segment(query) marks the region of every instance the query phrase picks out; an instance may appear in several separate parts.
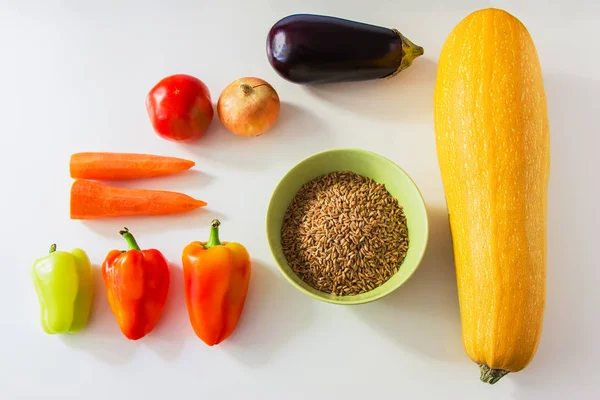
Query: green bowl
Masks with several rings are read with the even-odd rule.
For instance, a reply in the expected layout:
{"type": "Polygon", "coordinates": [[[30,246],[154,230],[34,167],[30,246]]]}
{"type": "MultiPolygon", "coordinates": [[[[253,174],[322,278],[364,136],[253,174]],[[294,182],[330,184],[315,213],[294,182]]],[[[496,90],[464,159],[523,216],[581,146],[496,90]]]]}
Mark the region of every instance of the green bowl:
{"type": "Polygon", "coordinates": [[[358,149],[336,149],[318,153],[302,161],[291,169],[282,179],[273,193],[268,209],[266,223],[267,237],[271,251],[281,272],[293,286],[313,298],[330,303],[348,305],[367,303],[382,298],[400,287],[416,270],[424,255],[428,239],[428,216],[423,198],[415,183],[405,171],[391,161],[375,153],[358,149]],[[382,285],[369,292],[352,296],[336,296],[314,289],[299,278],[290,267],[282,250],[280,233],[286,210],[300,188],[306,183],[323,174],[344,170],[368,177],[379,183],[383,183],[391,195],[395,197],[403,208],[407,221],[409,240],[409,246],[406,256],[397,273],[382,285]]]}

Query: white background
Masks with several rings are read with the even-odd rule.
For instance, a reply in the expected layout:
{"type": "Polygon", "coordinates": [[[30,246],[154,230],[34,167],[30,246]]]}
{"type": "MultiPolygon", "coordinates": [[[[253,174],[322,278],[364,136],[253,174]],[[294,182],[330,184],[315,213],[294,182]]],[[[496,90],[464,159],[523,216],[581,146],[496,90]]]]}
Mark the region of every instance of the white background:
{"type": "Polygon", "coordinates": [[[0,101],[2,157],[0,284],[0,396],[4,399],[38,398],[55,399],[192,399],[346,399],[387,398],[598,399],[599,317],[599,194],[600,4],[594,1],[345,1],[304,0],[174,1],[0,1],[0,101]],[[522,20],[535,40],[543,68],[551,122],[551,175],[549,196],[547,307],[544,330],[537,356],[526,370],[506,377],[493,387],[478,382],[479,370],[463,352],[450,238],[436,155],[432,119],[432,96],[439,50],[451,28],[473,10],[490,6],[505,8],[522,20]],[[300,160],[318,151],[340,147],[357,147],[375,151],[397,162],[416,180],[428,205],[432,233],[423,265],[405,286],[386,298],[365,306],[341,307],[314,301],[293,288],[279,273],[269,253],[264,226],[268,199],[281,176],[300,160]],[[173,264],[172,285],[164,316],[154,331],[139,342],[126,341],[109,310],[98,269],[93,316],[86,330],[73,337],[46,336],[39,325],[37,300],[28,274],[31,264],[55,241],[63,250],[81,246],[98,266],[109,250],[125,246],[117,231],[127,225],[144,248],[158,247],[173,264]],[[395,28],[425,49],[425,55],[393,80],[308,89],[282,81],[269,66],[265,52],[266,31],[279,19],[295,12],[322,13],[395,28]],[[195,171],[177,176],[120,185],[182,191],[210,203],[206,209],[178,216],[81,222],[69,220],[69,155],[79,151],[129,151],[186,157],[197,161],[195,171]],[[208,84],[215,102],[227,83],[242,76],[258,76],[272,82],[283,102],[280,118],[274,130],[256,139],[242,139],[226,132],[216,118],[207,136],[193,145],[178,145],[159,138],[151,128],[144,106],[145,94],[162,76],[188,72],[208,84]],[[253,257],[253,276],[244,315],[234,335],[220,347],[209,348],[193,335],[184,306],[179,255],[189,241],[206,239],[210,219],[222,219],[222,239],[244,243],[253,257]]]}

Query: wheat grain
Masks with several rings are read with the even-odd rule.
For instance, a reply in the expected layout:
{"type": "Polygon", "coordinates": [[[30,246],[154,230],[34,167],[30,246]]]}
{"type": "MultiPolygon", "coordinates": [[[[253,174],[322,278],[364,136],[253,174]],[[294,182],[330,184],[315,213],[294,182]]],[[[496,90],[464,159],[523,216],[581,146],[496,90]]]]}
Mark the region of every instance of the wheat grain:
{"type": "Polygon", "coordinates": [[[286,211],[282,227],[281,236],[283,251],[292,270],[308,284],[318,290],[335,295],[355,295],[369,291],[383,284],[395,274],[405,258],[409,242],[405,216],[402,208],[386,189],[384,185],[348,171],[325,174],[309,182],[300,189],[286,211]]]}

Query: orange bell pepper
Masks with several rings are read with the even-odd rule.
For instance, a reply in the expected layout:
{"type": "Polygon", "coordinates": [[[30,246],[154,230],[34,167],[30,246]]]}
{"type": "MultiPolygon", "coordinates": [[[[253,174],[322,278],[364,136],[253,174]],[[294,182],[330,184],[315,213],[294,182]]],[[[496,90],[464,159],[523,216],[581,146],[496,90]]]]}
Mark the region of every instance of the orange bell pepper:
{"type": "Polygon", "coordinates": [[[161,317],[170,284],[170,275],[168,263],[160,251],[152,249],[142,251],[131,233],[126,228],[119,232],[126,240],[129,247],[128,251],[110,250],[102,266],[102,274],[109,304],[114,315],[124,336],[131,340],[140,339],[152,331],[161,317]]]}
{"type": "Polygon", "coordinates": [[[197,336],[209,346],[213,346],[220,343],[229,337],[234,330],[243,311],[251,274],[251,263],[249,254],[243,245],[236,243],[220,242],[218,229],[220,224],[219,220],[213,220],[211,224],[209,240],[205,242],[194,241],[188,244],[183,250],[182,257],[184,280],[184,293],[190,322],[197,336]]]}

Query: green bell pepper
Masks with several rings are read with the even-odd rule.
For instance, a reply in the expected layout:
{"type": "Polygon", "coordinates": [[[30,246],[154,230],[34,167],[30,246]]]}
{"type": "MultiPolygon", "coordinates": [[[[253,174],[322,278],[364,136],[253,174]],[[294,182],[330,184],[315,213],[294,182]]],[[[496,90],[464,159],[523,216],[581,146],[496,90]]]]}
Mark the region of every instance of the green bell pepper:
{"type": "Polygon", "coordinates": [[[78,332],[87,324],[90,312],[94,288],[92,266],[86,253],[80,249],[74,249],[70,252],[62,251],[56,251],[56,245],[52,244],[49,255],[36,259],[31,269],[31,277],[34,283],[40,306],[41,322],[44,331],[49,334],[72,333],[78,332]]]}

